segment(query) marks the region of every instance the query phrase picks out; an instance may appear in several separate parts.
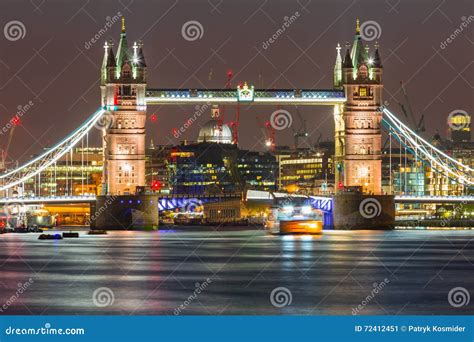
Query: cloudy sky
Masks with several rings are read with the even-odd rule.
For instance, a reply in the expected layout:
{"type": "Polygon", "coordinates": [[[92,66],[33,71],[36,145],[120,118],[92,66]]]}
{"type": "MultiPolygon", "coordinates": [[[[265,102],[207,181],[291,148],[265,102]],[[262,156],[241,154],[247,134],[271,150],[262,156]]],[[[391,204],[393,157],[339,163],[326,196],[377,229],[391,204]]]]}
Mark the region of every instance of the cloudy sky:
{"type": "MultiPolygon", "coordinates": [[[[120,21],[112,25],[95,43],[91,41],[113,16],[125,15],[129,43],[139,39],[143,40],[149,78],[148,88],[220,88],[225,86],[227,70],[232,69],[235,75],[234,83],[246,81],[258,88],[331,88],[336,44],[353,40],[356,19],[376,22],[380,28],[379,44],[384,68],[384,98],[395,112],[400,112],[398,102],[403,100],[399,82],[404,81],[416,116],[425,114],[428,137],[438,131],[442,136],[447,134],[446,118],[451,111],[459,109],[472,113],[474,106],[473,94],[474,18],[473,2],[468,0],[445,1],[409,0],[290,0],[168,0],[164,1],[140,0],[63,1],[51,0],[1,0],[0,5],[0,23],[3,29],[0,38],[0,124],[4,127],[20,106],[33,103],[15,130],[10,155],[13,160],[22,160],[64,137],[96,110],[100,103],[99,70],[102,59],[104,41],[111,38],[117,41],[120,33],[120,21]],[[183,38],[182,28],[188,21],[196,21],[203,28],[197,40],[183,38]],[[272,44],[265,44],[285,21],[297,13],[296,19],[272,44]],[[453,34],[454,40],[446,41],[453,34]]],[[[156,114],[157,121],[148,120],[147,138],[161,144],[178,142],[172,136],[172,129],[181,126],[193,111],[193,107],[167,107],[149,107],[149,115],[156,114]]],[[[241,108],[240,142],[243,148],[262,149],[262,134],[255,116],[267,120],[276,107],[241,108]]],[[[333,124],[331,107],[300,108],[301,115],[307,120],[311,141],[332,139],[333,124]]],[[[194,140],[199,129],[211,115],[205,114],[182,136],[187,139],[194,140]]],[[[292,144],[292,129],[277,132],[277,144],[292,144]]],[[[232,120],[236,108],[227,107],[224,121],[232,120]]],[[[8,133],[0,136],[0,146],[6,147],[8,133]]],[[[99,131],[91,133],[91,140],[99,144],[99,131]]],[[[298,116],[294,115],[293,128],[299,128],[298,116]]],[[[292,114],[296,108],[285,107],[292,114]]]]}

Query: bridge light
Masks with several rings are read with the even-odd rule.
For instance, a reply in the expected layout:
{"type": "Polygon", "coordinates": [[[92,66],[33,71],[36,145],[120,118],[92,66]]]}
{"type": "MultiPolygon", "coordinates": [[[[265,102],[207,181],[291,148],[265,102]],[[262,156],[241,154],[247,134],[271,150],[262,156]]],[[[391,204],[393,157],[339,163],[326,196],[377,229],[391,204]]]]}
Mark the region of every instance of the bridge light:
{"type": "Polygon", "coordinates": [[[339,182],[338,187],[339,189],[343,189],[344,188],[344,184],[341,182],[339,182]]]}

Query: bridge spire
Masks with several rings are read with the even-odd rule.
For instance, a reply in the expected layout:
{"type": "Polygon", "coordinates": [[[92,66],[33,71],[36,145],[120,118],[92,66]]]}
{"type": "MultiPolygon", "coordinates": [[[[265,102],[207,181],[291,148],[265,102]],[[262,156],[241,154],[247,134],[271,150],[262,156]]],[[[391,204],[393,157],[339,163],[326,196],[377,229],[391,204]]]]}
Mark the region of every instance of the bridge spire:
{"type": "Polygon", "coordinates": [[[373,67],[378,68],[382,68],[382,64],[381,59],[379,52],[379,46],[378,42],[376,42],[375,47],[375,51],[373,61],[373,67]]]}
{"type": "Polygon", "coordinates": [[[360,33],[360,21],[357,17],[356,22],[356,35],[359,35],[360,33]]]}
{"type": "Polygon", "coordinates": [[[117,71],[116,69],[117,77],[117,78],[120,77],[122,65],[123,64],[125,60],[129,59],[128,56],[128,46],[126,33],[125,28],[125,19],[122,15],[122,31],[120,37],[120,39],[117,51],[116,59],[117,71]]]}
{"type": "Polygon", "coordinates": [[[342,66],[341,47],[339,43],[338,42],[336,49],[337,50],[336,59],[334,70],[334,87],[338,89],[341,85],[342,79],[342,66]]]}

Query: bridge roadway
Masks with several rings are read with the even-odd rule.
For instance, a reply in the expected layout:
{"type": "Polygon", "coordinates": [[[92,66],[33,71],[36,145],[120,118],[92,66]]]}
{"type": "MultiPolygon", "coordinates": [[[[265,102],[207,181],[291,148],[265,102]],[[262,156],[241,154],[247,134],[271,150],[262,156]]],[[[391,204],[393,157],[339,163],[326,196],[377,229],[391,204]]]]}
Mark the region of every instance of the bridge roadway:
{"type": "Polygon", "coordinates": [[[248,103],[264,105],[282,105],[286,104],[297,105],[331,105],[342,104],[346,102],[344,91],[329,89],[292,89],[282,89],[276,90],[254,89],[249,87],[241,91],[241,88],[233,89],[147,89],[145,96],[146,103],[151,105],[156,104],[162,105],[163,104],[195,104],[204,103],[217,104],[248,103]]]}

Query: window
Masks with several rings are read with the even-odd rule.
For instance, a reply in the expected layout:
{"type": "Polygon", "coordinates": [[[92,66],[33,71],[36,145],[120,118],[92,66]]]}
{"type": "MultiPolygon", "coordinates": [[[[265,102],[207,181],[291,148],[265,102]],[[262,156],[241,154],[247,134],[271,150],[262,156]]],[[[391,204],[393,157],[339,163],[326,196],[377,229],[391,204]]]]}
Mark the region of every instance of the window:
{"type": "Polygon", "coordinates": [[[367,95],[367,87],[359,87],[359,96],[362,97],[366,97],[367,95]]]}

